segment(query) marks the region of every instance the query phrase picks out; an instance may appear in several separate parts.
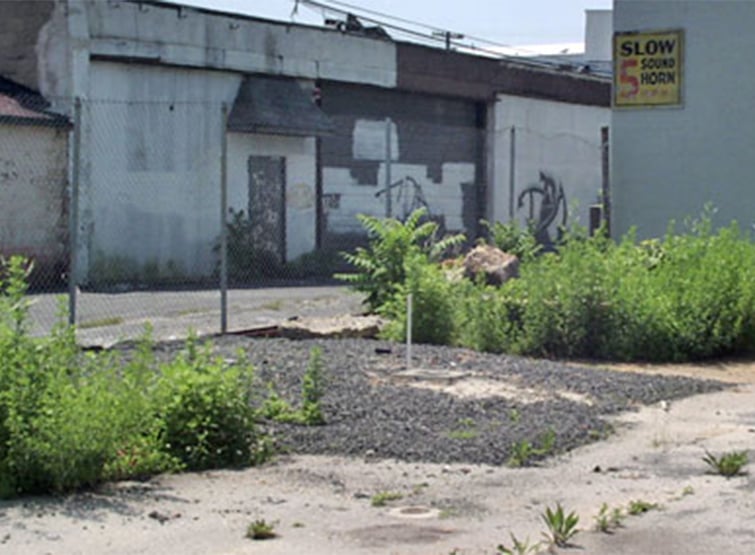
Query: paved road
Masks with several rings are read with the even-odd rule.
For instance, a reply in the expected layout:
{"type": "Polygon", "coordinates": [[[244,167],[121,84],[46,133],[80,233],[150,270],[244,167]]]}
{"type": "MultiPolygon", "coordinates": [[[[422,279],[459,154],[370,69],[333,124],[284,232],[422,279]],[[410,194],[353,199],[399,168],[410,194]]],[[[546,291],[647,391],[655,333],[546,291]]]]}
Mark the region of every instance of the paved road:
{"type": "MultiPolygon", "coordinates": [[[[82,344],[107,346],[119,341],[136,338],[142,333],[146,324],[152,323],[155,339],[165,340],[185,337],[191,328],[201,335],[220,333],[220,293],[216,290],[198,290],[194,291],[136,291],[120,293],[79,293],[77,307],[77,334],[82,344]]],[[[304,286],[297,287],[234,289],[228,291],[228,332],[270,326],[293,317],[321,317],[361,312],[361,297],[342,286],[304,286]]],[[[29,295],[32,304],[30,314],[35,334],[48,333],[55,321],[56,312],[61,300],[66,304],[68,299],[54,294],[29,295]]]]}

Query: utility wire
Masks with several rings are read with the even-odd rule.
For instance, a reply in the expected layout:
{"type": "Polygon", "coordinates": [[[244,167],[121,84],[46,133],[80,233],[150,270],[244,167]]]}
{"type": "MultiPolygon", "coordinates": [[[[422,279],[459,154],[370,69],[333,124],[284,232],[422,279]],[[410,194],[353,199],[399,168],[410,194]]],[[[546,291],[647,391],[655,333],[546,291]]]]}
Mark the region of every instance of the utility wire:
{"type": "MultiPolygon", "coordinates": [[[[442,36],[433,36],[432,33],[447,34],[449,30],[413,20],[407,19],[377,11],[339,0],[327,0],[328,4],[318,0],[295,0],[297,5],[301,4],[322,9],[338,15],[347,15],[353,11],[359,12],[359,17],[364,20],[423,40],[430,43],[446,42],[446,38],[442,36]],[[386,22],[385,19],[396,21],[409,25],[429,30],[431,34],[427,34],[386,22]],[[370,14],[365,17],[362,13],[370,14]]],[[[523,59],[518,56],[511,56],[494,49],[481,47],[474,44],[453,40],[448,42],[456,47],[483,53],[495,57],[514,60],[529,64],[561,67],[565,64],[573,65],[570,61],[556,56],[543,55],[534,51],[524,48],[497,42],[483,38],[464,34],[464,38],[496,48],[504,48],[525,54],[537,55],[537,59],[523,59]]]]}

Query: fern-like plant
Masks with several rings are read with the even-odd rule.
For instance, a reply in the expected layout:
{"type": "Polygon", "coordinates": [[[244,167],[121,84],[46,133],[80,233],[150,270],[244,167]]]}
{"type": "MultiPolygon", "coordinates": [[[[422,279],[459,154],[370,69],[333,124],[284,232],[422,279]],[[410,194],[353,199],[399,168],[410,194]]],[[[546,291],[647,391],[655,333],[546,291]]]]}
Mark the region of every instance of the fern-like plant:
{"type": "Polygon", "coordinates": [[[352,253],[343,253],[345,260],[354,267],[356,273],[346,274],[337,274],[336,278],[348,283],[356,290],[367,294],[366,303],[370,311],[374,312],[386,302],[395,293],[406,277],[405,261],[410,254],[417,254],[426,257],[428,261],[435,261],[447,250],[462,243],[465,239],[464,235],[459,234],[438,238],[438,223],[427,219],[427,208],[419,208],[411,213],[404,222],[393,218],[381,218],[360,214],[357,218],[368,233],[369,243],[368,248],[360,247],[352,253]]]}

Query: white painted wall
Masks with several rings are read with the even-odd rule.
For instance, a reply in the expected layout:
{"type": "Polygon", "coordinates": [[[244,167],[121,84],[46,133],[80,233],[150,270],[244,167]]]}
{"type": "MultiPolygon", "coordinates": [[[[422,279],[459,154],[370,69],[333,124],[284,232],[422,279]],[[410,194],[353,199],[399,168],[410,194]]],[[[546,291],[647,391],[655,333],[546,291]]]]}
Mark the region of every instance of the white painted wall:
{"type": "Polygon", "coordinates": [[[67,130],[57,130],[47,127],[0,124],[0,255],[22,254],[34,258],[39,266],[50,267],[67,264],[66,246],[67,220],[64,208],[67,182],[67,162],[66,158],[67,140],[67,130]]]}
{"type": "Polygon", "coordinates": [[[219,72],[96,62],[91,65],[89,99],[84,105],[82,126],[84,130],[81,199],[82,268],[94,272],[104,265],[120,264],[138,273],[144,266],[158,263],[161,273],[190,277],[210,276],[216,263],[212,247],[220,233],[220,153],[223,128],[221,102],[232,103],[241,77],[219,72]]]}
{"type": "Polygon", "coordinates": [[[270,135],[230,133],[228,143],[228,203],[230,208],[247,212],[249,197],[249,179],[247,167],[248,156],[285,156],[286,196],[286,258],[290,261],[315,249],[316,209],[315,177],[316,173],[315,138],[270,135]]]}
{"type": "Polygon", "coordinates": [[[514,202],[514,218],[524,223],[528,214],[527,207],[517,208],[517,197],[523,189],[538,182],[540,171],[548,172],[563,185],[571,219],[575,219],[583,225],[588,225],[588,207],[598,201],[602,183],[601,166],[600,129],[609,123],[611,109],[501,94],[494,106],[489,166],[488,203],[487,218],[491,221],[510,221],[510,129],[515,127],[514,202]]]}
{"type": "MultiPolygon", "coordinates": [[[[206,278],[214,272],[217,257],[213,250],[220,233],[220,170],[222,126],[222,103],[232,106],[241,76],[222,72],[105,62],[96,62],[91,65],[89,100],[84,103],[83,118],[84,134],[81,195],[81,255],[79,263],[84,275],[96,280],[104,266],[124,267],[128,273],[143,274],[145,266],[158,266],[162,277],[206,278]]],[[[287,195],[286,256],[290,260],[315,249],[315,140],[310,138],[230,133],[228,137],[228,178],[229,206],[247,211],[248,203],[247,159],[251,155],[286,156],[287,195]]]]}
{"type": "Polygon", "coordinates": [[[711,202],[717,207],[716,224],[726,224],[735,218],[745,227],[755,224],[755,180],[753,176],[753,154],[755,150],[755,138],[751,116],[755,94],[755,73],[750,70],[755,42],[755,2],[734,2],[720,1],[696,2],[615,0],[614,27],[615,31],[684,29],[683,107],[613,110],[611,135],[613,207],[614,228],[617,234],[625,233],[631,226],[637,226],[640,237],[662,236],[670,219],[681,221],[686,215],[698,215],[706,202],[711,202]]]}

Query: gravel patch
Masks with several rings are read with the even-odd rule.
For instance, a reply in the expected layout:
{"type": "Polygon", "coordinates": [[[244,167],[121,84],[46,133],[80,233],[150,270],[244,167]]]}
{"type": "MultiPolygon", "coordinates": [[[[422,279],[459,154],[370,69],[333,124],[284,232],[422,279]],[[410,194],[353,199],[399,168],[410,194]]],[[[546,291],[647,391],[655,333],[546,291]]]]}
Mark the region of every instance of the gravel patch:
{"type": "MultiPolygon", "coordinates": [[[[254,365],[261,384],[271,383],[282,398],[297,406],[311,347],[320,346],[326,371],[326,391],[322,403],[326,424],[318,427],[267,422],[263,427],[277,438],[280,448],[293,453],[341,455],[433,463],[506,464],[515,444],[527,441],[537,447],[547,433],[555,435],[554,452],[562,452],[605,437],[612,429],[608,415],[646,405],[726,388],[719,382],[586,368],[557,362],[487,354],[447,347],[419,345],[413,346],[413,368],[456,371],[475,379],[528,392],[537,391],[539,395],[462,397],[443,390],[443,380],[433,388],[415,387],[417,380],[397,379],[405,369],[404,345],[365,339],[321,340],[254,339],[239,337],[223,337],[212,340],[216,353],[233,359],[242,348],[254,365]]],[[[155,349],[166,356],[182,348],[182,343],[160,344],[155,349]]],[[[454,377],[447,385],[465,379],[454,377]]]]}

